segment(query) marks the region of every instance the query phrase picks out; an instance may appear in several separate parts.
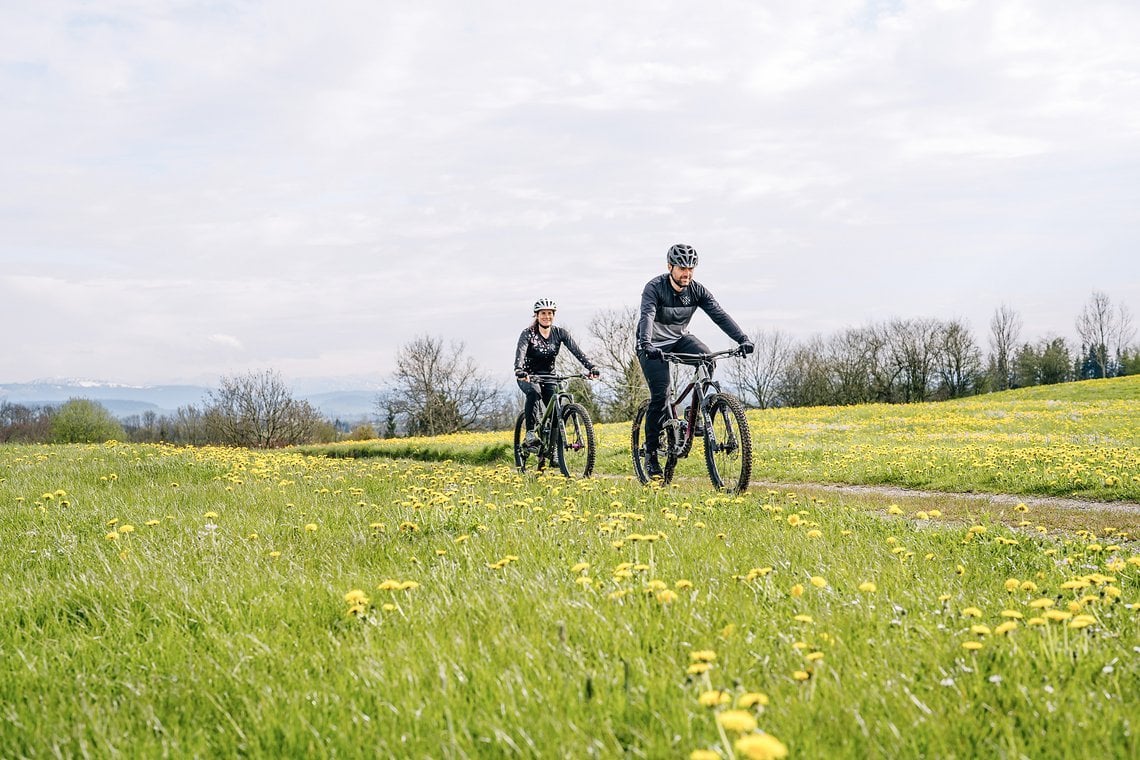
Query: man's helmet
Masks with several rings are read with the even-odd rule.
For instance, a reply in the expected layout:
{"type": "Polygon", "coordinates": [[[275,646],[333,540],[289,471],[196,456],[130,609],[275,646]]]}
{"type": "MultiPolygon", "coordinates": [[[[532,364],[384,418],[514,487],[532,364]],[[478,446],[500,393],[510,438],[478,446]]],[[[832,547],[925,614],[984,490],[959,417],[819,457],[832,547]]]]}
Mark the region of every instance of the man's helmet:
{"type": "Polygon", "coordinates": [[[698,255],[693,247],[685,244],[675,244],[669,250],[667,256],[667,263],[671,266],[677,266],[685,268],[692,268],[698,265],[698,255]]]}
{"type": "Polygon", "coordinates": [[[557,305],[553,300],[546,298],[541,298],[534,303],[534,312],[537,312],[541,310],[546,310],[557,311],[557,305]]]}

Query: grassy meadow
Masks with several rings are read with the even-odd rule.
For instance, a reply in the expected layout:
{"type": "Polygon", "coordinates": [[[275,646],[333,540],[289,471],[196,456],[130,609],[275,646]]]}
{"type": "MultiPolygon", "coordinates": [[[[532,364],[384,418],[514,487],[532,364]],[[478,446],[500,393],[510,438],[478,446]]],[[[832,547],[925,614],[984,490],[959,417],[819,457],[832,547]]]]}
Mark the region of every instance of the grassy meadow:
{"type": "Polygon", "coordinates": [[[1075,496],[1105,502],[1137,499],[1138,386],[1127,379],[1040,395],[1012,394],[937,405],[752,412],[758,479],[794,483],[730,496],[710,489],[697,450],[670,488],[641,487],[629,476],[627,426],[599,425],[599,476],[585,481],[517,475],[498,458],[506,433],[344,445],[337,455],[125,444],[0,447],[0,707],[0,746],[5,757],[756,757],[1134,757],[1140,755],[1140,549],[1123,522],[1059,525],[1028,494],[1075,496]],[[1026,494],[1007,514],[968,506],[952,520],[903,500],[818,492],[816,481],[1026,494]]]}

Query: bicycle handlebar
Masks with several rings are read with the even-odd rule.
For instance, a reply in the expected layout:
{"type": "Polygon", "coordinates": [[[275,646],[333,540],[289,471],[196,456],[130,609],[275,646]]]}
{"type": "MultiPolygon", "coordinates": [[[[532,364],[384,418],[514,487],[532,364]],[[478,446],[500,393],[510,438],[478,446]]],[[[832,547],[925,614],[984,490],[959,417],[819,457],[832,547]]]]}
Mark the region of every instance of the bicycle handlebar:
{"type": "Polygon", "coordinates": [[[738,346],[734,348],[708,353],[699,353],[695,354],[683,353],[673,353],[665,352],[663,356],[665,360],[675,363],[683,363],[695,361],[706,362],[725,356],[743,356],[743,352],[742,347],[738,346]]]}
{"type": "Polygon", "coordinates": [[[577,373],[568,375],[549,375],[537,374],[527,375],[526,379],[532,382],[554,382],[556,383],[579,378],[588,380],[592,377],[587,373],[577,373]]]}

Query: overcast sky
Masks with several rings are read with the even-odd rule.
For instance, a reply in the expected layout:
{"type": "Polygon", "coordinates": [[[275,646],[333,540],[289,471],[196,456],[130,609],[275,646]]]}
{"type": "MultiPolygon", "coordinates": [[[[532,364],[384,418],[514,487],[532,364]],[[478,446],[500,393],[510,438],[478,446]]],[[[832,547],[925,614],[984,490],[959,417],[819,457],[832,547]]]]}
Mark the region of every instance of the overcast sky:
{"type": "MultiPolygon", "coordinates": [[[[272,368],[292,382],[334,377],[380,381],[391,372],[398,347],[420,334],[460,341],[488,372],[509,378],[514,344],[538,296],[560,302],[559,320],[585,342],[588,319],[599,310],[636,306],[644,282],[662,271],[670,243],[690,242],[702,256],[696,275],[746,330],[780,330],[802,338],[897,317],[966,319],[984,348],[993,311],[1004,303],[1023,317],[1023,340],[1055,334],[1075,340],[1074,319],[1095,289],[1140,317],[1140,4],[1136,0],[688,2],[521,3],[480,1],[210,2],[0,0],[0,383],[76,376],[128,383],[215,382],[220,375],[272,368]]],[[[710,322],[694,320],[693,331],[716,348],[731,344],[710,322]]]]}

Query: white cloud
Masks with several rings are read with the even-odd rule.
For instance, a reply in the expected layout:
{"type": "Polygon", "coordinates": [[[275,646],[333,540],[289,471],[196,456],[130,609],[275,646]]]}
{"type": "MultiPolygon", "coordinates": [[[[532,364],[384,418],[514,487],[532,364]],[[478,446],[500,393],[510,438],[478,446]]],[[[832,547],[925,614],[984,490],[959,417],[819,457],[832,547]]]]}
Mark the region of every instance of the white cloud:
{"type": "Polygon", "coordinates": [[[536,293],[554,294],[580,332],[594,309],[631,305],[676,239],[696,244],[705,260],[698,276],[743,320],[805,335],[887,314],[948,316],[963,310],[980,331],[997,304],[1023,302],[1042,331],[1070,333],[1073,316],[1093,287],[1134,300],[1140,277],[1134,255],[1140,140],[1140,7],[1128,2],[915,3],[814,0],[803,3],[607,3],[522,7],[508,3],[158,5],[123,0],[91,4],[50,1],[0,11],[0,141],[9,148],[0,167],[0,322],[23,325],[10,348],[24,360],[13,376],[80,375],[134,381],[232,370],[234,362],[330,375],[386,370],[398,345],[425,331],[464,340],[489,367],[503,364],[536,293]]]}
{"type": "Polygon", "coordinates": [[[222,334],[213,334],[208,337],[209,342],[223,347],[240,351],[245,348],[241,340],[235,336],[222,334]]]}

